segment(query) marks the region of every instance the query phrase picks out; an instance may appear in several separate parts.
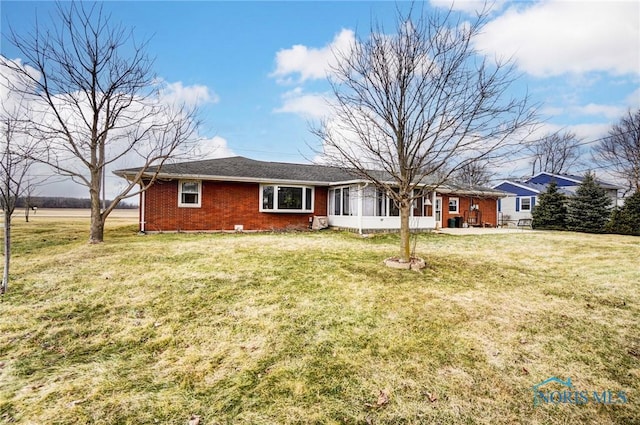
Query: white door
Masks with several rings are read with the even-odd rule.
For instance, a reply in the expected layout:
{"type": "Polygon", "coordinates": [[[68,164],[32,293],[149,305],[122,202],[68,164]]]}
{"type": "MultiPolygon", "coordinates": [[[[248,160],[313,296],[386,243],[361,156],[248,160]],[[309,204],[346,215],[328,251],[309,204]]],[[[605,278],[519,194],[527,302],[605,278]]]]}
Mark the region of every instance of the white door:
{"type": "Polygon", "coordinates": [[[442,226],[442,197],[436,197],[435,200],[434,214],[435,216],[435,224],[436,228],[441,228],[442,226]]]}

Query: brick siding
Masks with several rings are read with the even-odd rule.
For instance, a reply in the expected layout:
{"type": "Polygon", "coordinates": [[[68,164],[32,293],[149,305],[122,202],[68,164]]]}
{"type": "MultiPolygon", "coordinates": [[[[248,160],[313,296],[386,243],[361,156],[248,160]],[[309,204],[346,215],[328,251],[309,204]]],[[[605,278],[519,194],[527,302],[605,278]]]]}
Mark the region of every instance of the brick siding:
{"type": "MultiPolygon", "coordinates": [[[[309,219],[315,216],[327,216],[328,187],[315,187],[314,213],[272,213],[259,211],[260,192],[260,184],[252,183],[202,181],[201,208],[178,207],[178,180],[170,181],[158,181],[148,189],[145,195],[145,230],[150,232],[169,231],[233,231],[236,225],[242,225],[244,230],[282,230],[308,228],[309,219]]],[[[495,198],[473,198],[465,196],[447,195],[442,194],[442,227],[448,227],[448,219],[452,217],[464,217],[464,212],[469,210],[472,201],[479,206],[482,215],[481,220],[483,224],[495,227],[497,223],[497,203],[495,198]],[[448,211],[449,197],[459,198],[459,213],[455,214],[448,211]]]]}
{"type": "Polygon", "coordinates": [[[497,198],[483,198],[451,195],[442,195],[442,227],[448,227],[447,219],[454,217],[465,217],[465,211],[469,211],[472,202],[477,205],[481,214],[481,224],[493,227],[497,226],[497,198]],[[458,213],[449,213],[448,209],[450,197],[457,198],[459,199],[458,213]]]}
{"type": "Polygon", "coordinates": [[[271,213],[259,211],[260,187],[259,183],[247,183],[206,181],[202,181],[201,208],[185,207],[178,207],[178,180],[157,181],[145,193],[145,230],[150,232],[165,231],[233,231],[236,225],[243,225],[244,230],[283,230],[309,227],[309,217],[326,215],[328,189],[324,187],[315,187],[314,213],[271,213]]]}

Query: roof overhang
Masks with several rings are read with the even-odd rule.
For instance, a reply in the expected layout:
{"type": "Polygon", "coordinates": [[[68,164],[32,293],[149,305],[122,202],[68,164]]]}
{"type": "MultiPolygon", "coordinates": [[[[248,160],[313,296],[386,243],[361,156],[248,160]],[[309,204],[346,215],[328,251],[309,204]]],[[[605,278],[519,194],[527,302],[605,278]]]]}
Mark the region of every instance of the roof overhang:
{"type": "MultiPolygon", "coordinates": [[[[287,184],[298,185],[321,186],[328,186],[334,183],[326,181],[297,180],[264,178],[229,176],[206,175],[194,174],[182,174],[160,173],[156,174],[152,172],[145,172],[142,176],[143,179],[148,178],[154,178],[158,180],[191,180],[214,181],[227,181],[245,183],[268,183],[287,184]]],[[[129,173],[125,170],[113,173],[128,180],[132,180],[137,174],[133,172],[129,173]]]]}
{"type": "MultiPolygon", "coordinates": [[[[327,181],[283,179],[214,175],[190,174],[183,174],[144,172],[141,179],[149,179],[154,178],[158,180],[190,180],[213,181],[222,181],[244,183],[271,184],[306,185],[307,186],[327,186],[332,187],[354,185],[365,185],[373,184],[371,180],[361,179],[357,179],[341,181],[327,181]]],[[[465,188],[457,188],[444,185],[435,187],[436,193],[449,194],[454,194],[471,196],[502,197],[509,195],[505,192],[496,190],[465,188]]],[[[113,174],[131,181],[138,175],[136,171],[130,170],[117,170],[113,174]]],[[[426,183],[417,185],[419,187],[434,190],[434,186],[426,183]]],[[[380,183],[390,186],[395,186],[397,183],[390,181],[384,181],[380,183]]]]}
{"type": "MultiPolygon", "coordinates": [[[[510,180],[504,180],[499,184],[494,186],[494,188],[501,185],[505,183],[513,185],[529,191],[538,194],[542,193],[542,191],[538,189],[532,187],[526,184],[524,184],[510,180]]],[[[514,194],[510,192],[502,191],[505,195],[503,196],[510,196],[514,195],[514,194]]],[[[493,189],[496,190],[498,189],[493,189]]]]}
{"type": "Polygon", "coordinates": [[[485,197],[504,197],[508,196],[508,193],[503,191],[497,190],[493,190],[481,188],[476,189],[470,188],[460,188],[441,186],[436,189],[436,192],[449,195],[450,194],[470,196],[485,197]]]}

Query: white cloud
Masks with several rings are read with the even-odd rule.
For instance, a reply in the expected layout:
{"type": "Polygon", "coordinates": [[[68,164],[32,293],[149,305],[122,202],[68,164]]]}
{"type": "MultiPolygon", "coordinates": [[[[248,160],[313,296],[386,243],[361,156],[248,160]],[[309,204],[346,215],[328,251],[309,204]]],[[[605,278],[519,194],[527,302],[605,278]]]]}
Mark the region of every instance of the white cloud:
{"type": "Polygon", "coordinates": [[[487,8],[492,10],[496,10],[502,7],[506,0],[497,0],[490,4],[484,0],[430,0],[430,4],[435,7],[464,12],[470,14],[481,12],[487,8]]]}
{"type": "Polygon", "coordinates": [[[557,106],[550,106],[542,108],[541,113],[545,116],[556,116],[591,117],[602,117],[611,120],[615,120],[622,116],[627,109],[625,106],[615,105],[608,105],[592,103],[584,105],[568,105],[563,107],[557,106]]]}
{"type": "Polygon", "coordinates": [[[567,128],[568,131],[575,133],[578,138],[588,142],[596,140],[606,135],[611,127],[611,124],[607,123],[587,123],[585,124],[579,124],[569,125],[567,128]]]}
{"type": "Polygon", "coordinates": [[[477,47],[486,54],[493,54],[503,57],[513,57],[520,69],[532,75],[544,77],[569,73],[584,73],[592,71],[605,71],[616,75],[631,74],[640,74],[640,3],[635,1],[599,2],[572,2],[555,0],[535,3],[516,4],[499,17],[488,23],[483,32],[477,39],[477,47]]]}
{"type": "MultiPolygon", "coordinates": [[[[9,60],[0,54],[0,64],[2,71],[0,74],[0,112],[12,112],[22,103],[29,102],[25,96],[20,95],[20,91],[30,91],[32,88],[32,83],[25,78],[21,78],[17,73],[6,67],[1,64],[9,64],[9,60]]],[[[14,59],[13,65],[23,68],[30,77],[36,80],[40,79],[40,73],[34,68],[25,64],[19,59],[14,59]]]]}
{"type": "Polygon", "coordinates": [[[627,97],[626,101],[629,107],[633,109],[640,108],[640,88],[638,88],[627,97]]]}
{"type": "Polygon", "coordinates": [[[529,139],[533,141],[552,133],[559,132],[563,133],[566,132],[574,133],[576,137],[586,143],[590,141],[596,140],[606,135],[610,127],[610,123],[598,123],[568,124],[566,125],[549,123],[545,123],[538,126],[529,139]]]}
{"type": "MultiPolygon", "coordinates": [[[[107,197],[114,197],[124,186],[124,180],[111,174],[114,169],[143,166],[145,154],[158,147],[155,137],[162,137],[164,133],[151,131],[136,143],[136,148],[120,156],[128,147],[130,133],[150,128],[154,120],[164,121],[166,111],[163,106],[172,106],[184,104],[187,108],[218,101],[218,97],[205,86],[199,85],[184,86],[182,82],[169,82],[159,79],[153,83],[161,85],[160,96],[142,104],[134,97],[125,114],[121,115],[118,126],[110,131],[106,149],[107,160],[106,187],[107,197]],[[151,108],[157,108],[159,115],[150,112],[151,108]]],[[[78,140],[88,140],[86,127],[80,109],[88,116],[90,112],[86,97],[81,93],[59,93],[54,98],[65,121],[78,140]]],[[[40,189],[37,189],[35,195],[69,196],[89,197],[87,187],[74,183],[71,179],[57,176],[52,168],[40,165],[34,168],[38,177],[50,177],[40,189]]],[[[195,134],[191,138],[193,142],[185,143],[182,160],[230,156],[234,155],[224,138],[218,136],[210,138],[195,134]]],[[[16,73],[8,72],[8,68],[2,68],[0,75],[0,104],[4,107],[17,105],[20,99],[16,98],[16,93],[7,89],[12,86],[21,89],[29,89],[27,83],[16,73]]],[[[31,112],[37,122],[45,123],[51,122],[54,127],[58,125],[49,106],[36,96],[23,99],[21,105],[31,112]]],[[[56,151],[65,167],[87,176],[86,166],[70,154],[68,149],[62,148],[56,151]]],[[[19,59],[14,59],[13,63],[24,68],[32,77],[41,78],[35,69],[23,65],[19,59]]],[[[86,143],[79,143],[79,150],[86,150],[86,143]]],[[[0,55],[0,62],[8,59],[0,55]]]]}
{"type": "Polygon", "coordinates": [[[303,92],[302,88],[298,87],[295,89],[287,92],[282,95],[283,101],[283,105],[273,111],[277,113],[291,113],[299,115],[305,118],[318,119],[323,118],[329,115],[331,111],[331,108],[325,95],[318,93],[311,93],[307,94],[303,92]]]}
{"type": "Polygon", "coordinates": [[[335,66],[337,59],[334,52],[348,52],[355,42],[355,34],[352,30],[344,29],[335,36],[331,43],[321,48],[315,48],[302,45],[295,45],[288,49],[281,49],[276,54],[276,70],[269,76],[277,78],[279,82],[290,82],[293,74],[299,74],[299,81],[302,82],[309,80],[326,78],[332,66],[335,66]]]}
{"type": "Polygon", "coordinates": [[[208,87],[203,85],[195,85],[185,86],[180,81],[172,83],[162,81],[164,86],[160,93],[160,96],[163,101],[170,104],[178,105],[183,104],[189,107],[193,107],[208,103],[218,103],[219,99],[218,95],[210,91],[208,87]]]}
{"type": "Polygon", "coordinates": [[[576,111],[575,112],[581,115],[598,116],[603,116],[610,119],[614,119],[618,118],[624,114],[625,109],[624,107],[608,105],[597,104],[593,103],[588,104],[581,107],[572,108],[576,111]]]}
{"type": "Polygon", "coordinates": [[[227,140],[224,138],[219,136],[215,136],[211,138],[203,138],[198,141],[197,148],[197,159],[211,159],[235,156],[235,153],[229,148],[227,140]]]}

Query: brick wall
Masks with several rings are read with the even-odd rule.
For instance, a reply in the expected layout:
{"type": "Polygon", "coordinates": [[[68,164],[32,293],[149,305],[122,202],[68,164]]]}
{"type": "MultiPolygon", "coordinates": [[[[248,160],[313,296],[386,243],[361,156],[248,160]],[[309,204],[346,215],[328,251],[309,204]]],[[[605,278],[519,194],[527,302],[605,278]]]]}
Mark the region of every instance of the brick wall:
{"type": "Polygon", "coordinates": [[[450,195],[442,195],[442,227],[448,227],[448,223],[447,220],[452,217],[465,217],[465,211],[469,211],[472,202],[479,206],[479,210],[481,213],[481,222],[493,227],[497,226],[497,198],[485,198],[458,196],[452,194],[450,195]],[[449,213],[448,209],[450,197],[459,198],[459,204],[458,213],[449,213]]]}
{"type": "Polygon", "coordinates": [[[145,231],[207,231],[234,230],[235,225],[243,225],[245,230],[265,230],[303,228],[308,226],[310,217],[326,215],[328,189],[324,187],[315,187],[314,213],[268,213],[259,211],[260,185],[256,183],[247,183],[202,181],[201,208],[178,207],[178,181],[157,181],[145,193],[145,231]]]}

